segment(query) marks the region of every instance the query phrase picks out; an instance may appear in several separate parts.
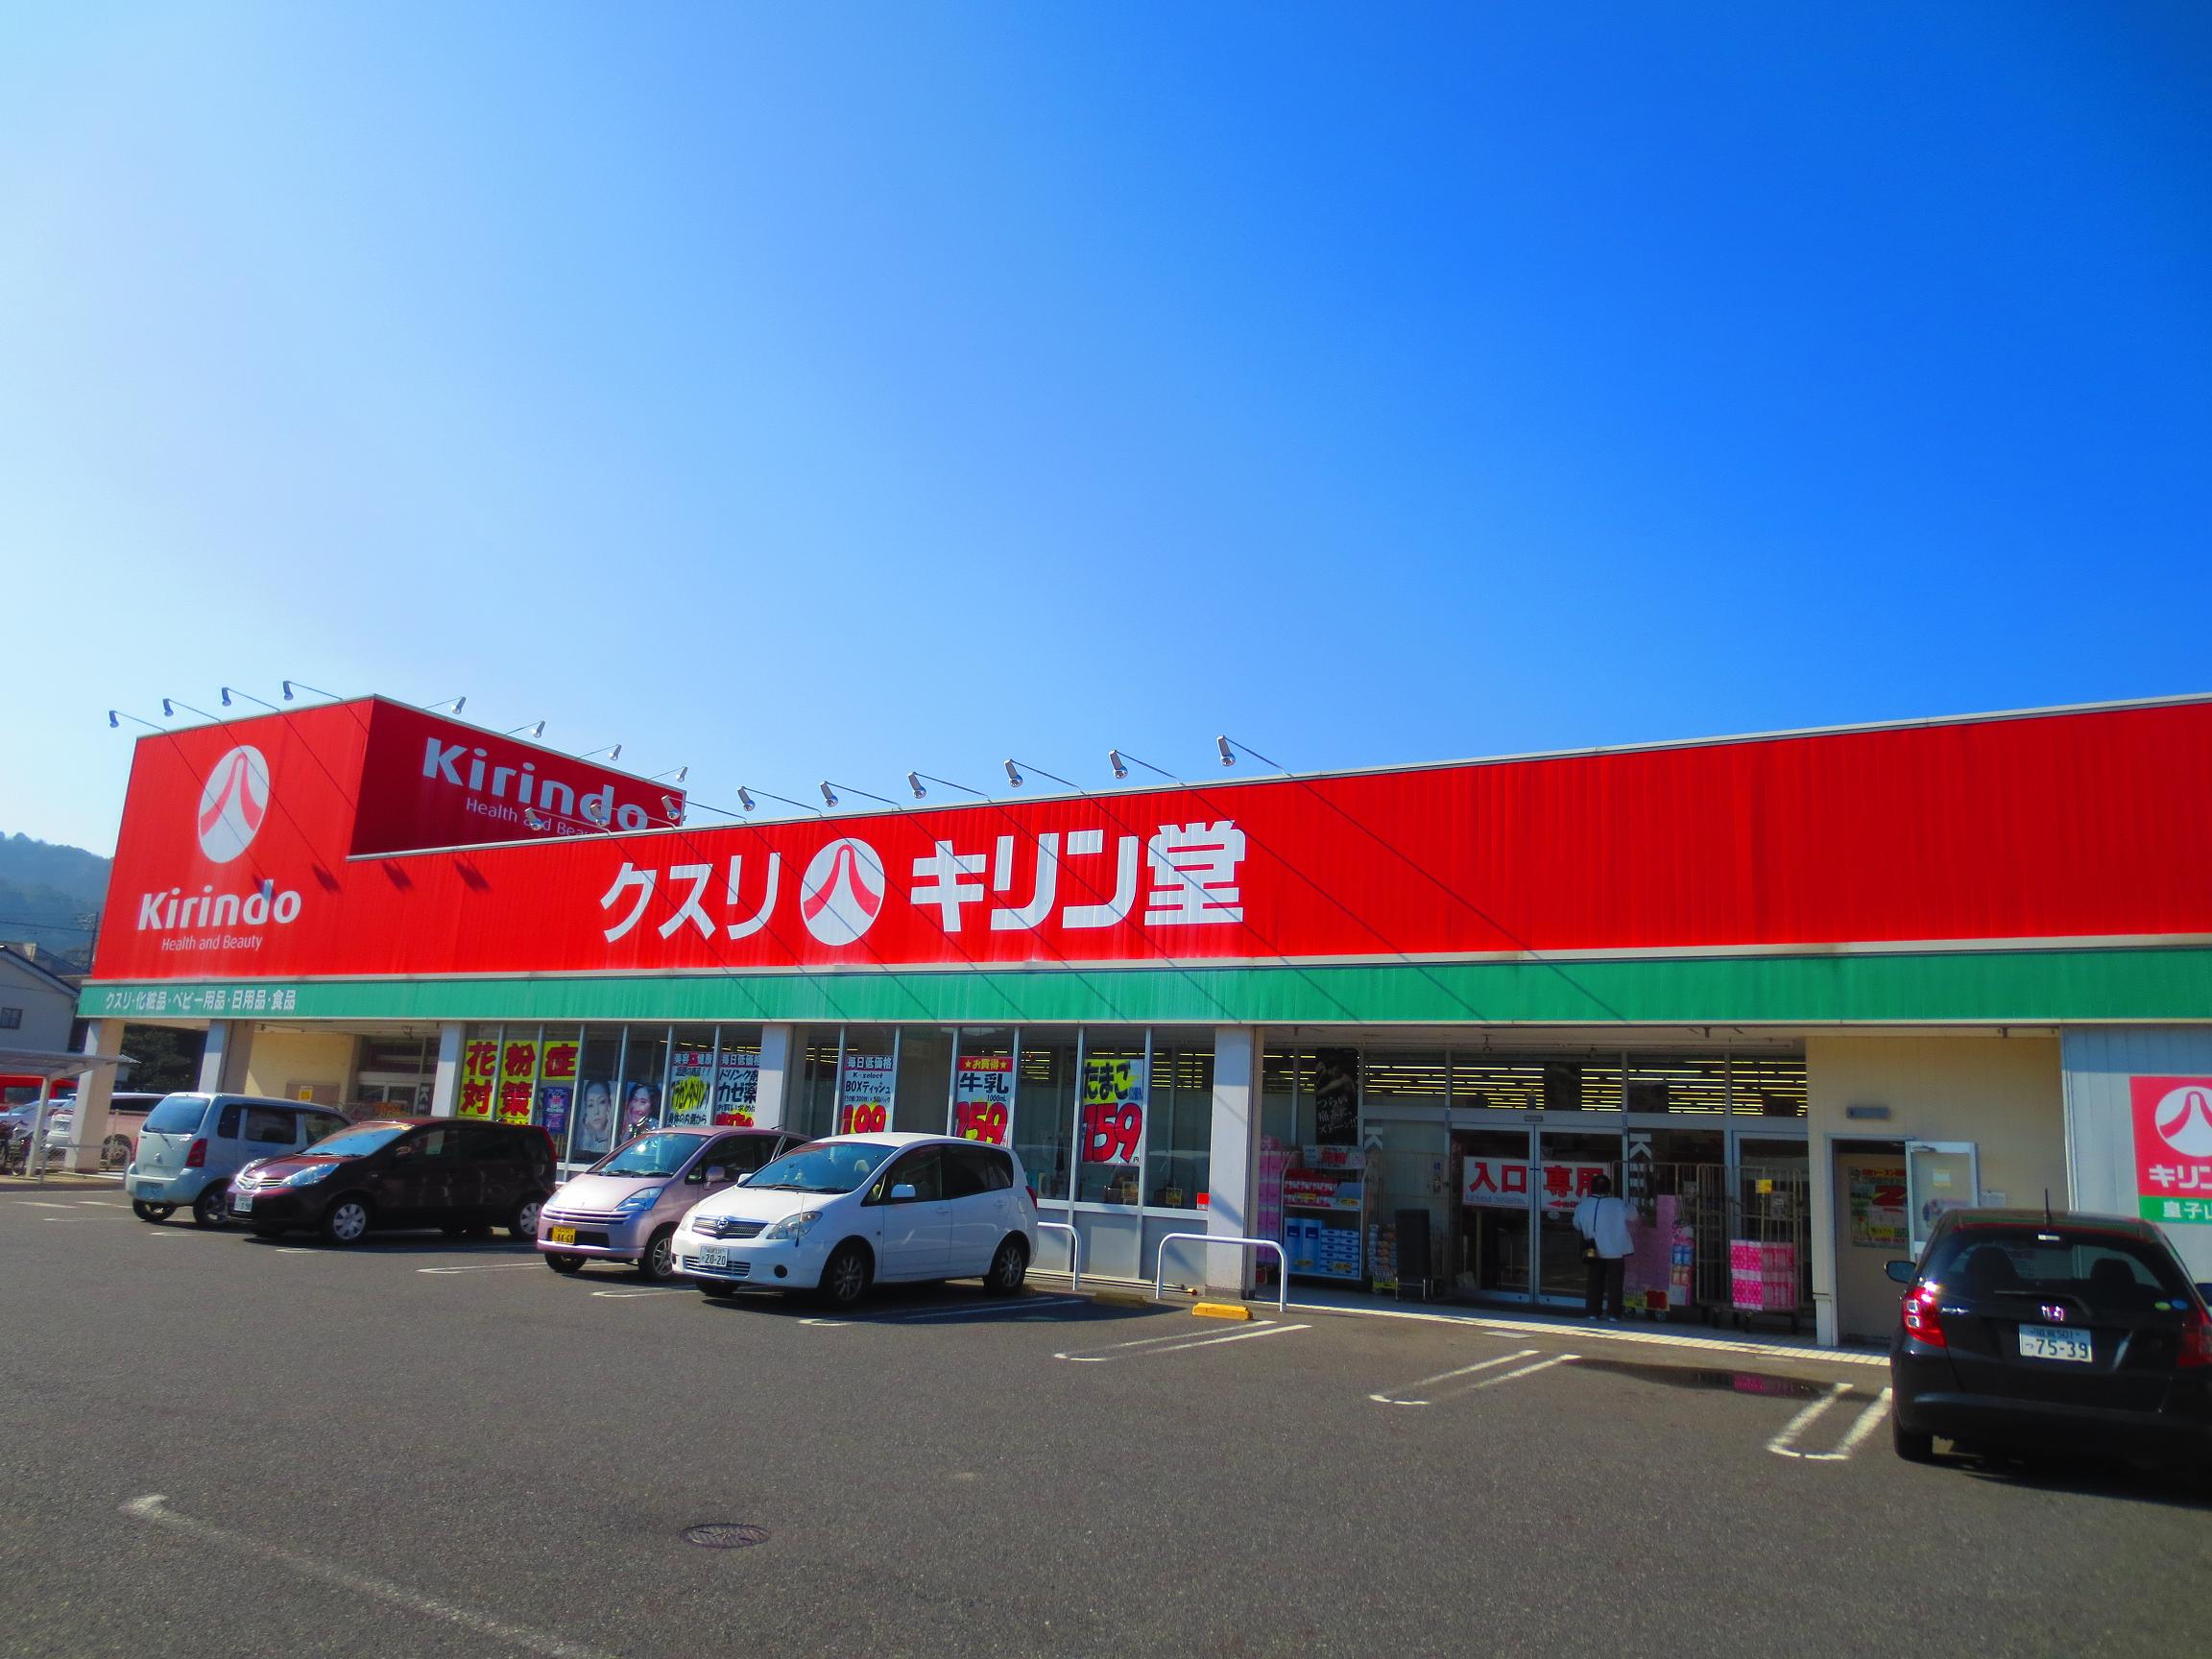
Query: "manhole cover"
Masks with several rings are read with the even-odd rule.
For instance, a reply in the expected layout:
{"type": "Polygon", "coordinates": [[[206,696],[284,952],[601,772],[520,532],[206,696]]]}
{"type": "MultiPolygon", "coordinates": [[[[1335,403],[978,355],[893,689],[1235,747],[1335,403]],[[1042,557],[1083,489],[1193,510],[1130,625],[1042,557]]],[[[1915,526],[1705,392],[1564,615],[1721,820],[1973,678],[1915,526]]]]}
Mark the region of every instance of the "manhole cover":
{"type": "Polygon", "coordinates": [[[757,1525],[738,1523],[715,1523],[691,1526],[684,1529],[682,1536],[685,1542],[697,1547],[727,1550],[748,1548],[765,1541],[769,1535],[766,1528],[757,1525]]]}

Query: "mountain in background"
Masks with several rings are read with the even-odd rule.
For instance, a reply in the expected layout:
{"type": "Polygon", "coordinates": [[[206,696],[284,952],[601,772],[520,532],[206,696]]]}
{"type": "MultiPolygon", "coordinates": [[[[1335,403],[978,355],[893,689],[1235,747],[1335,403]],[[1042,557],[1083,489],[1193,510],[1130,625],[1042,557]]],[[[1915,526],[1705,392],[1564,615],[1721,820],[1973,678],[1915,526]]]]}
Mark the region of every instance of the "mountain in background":
{"type": "Polygon", "coordinates": [[[97,915],[106,898],[111,860],[77,847],[48,843],[17,833],[0,836],[0,940],[36,944],[42,960],[49,951],[68,962],[46,964],[63,972],[88,968],[97,915]]]}

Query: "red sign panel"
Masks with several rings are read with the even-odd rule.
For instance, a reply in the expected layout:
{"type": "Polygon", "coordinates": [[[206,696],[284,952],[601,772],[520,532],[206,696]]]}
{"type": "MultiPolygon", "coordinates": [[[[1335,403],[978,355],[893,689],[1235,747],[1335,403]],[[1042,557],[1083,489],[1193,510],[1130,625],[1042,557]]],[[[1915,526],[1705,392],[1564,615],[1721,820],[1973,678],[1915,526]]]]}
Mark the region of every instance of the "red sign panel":
{"type": "Polygon", "coordinates": [[[2212,1223],[2212,1077],[2137,1076],[2129,1078],[2135,1161],[2135,1187],[2141,1217],[2161,1223],[2212,1223]]]}
{"type": "Polygon", "coordinates": [[[805,821],[550,837],[533,844],[399,857],[352,858],[377,706],[353,703],[139,740],[97,961],[98,979],[750,970],[1070,963],[1137,966],[1501,953],[2212,934],[2212,868],[2199,838],[2212,812],[2212,705],[2186,705],[1315,779],[1231,783],[805,821]]]}

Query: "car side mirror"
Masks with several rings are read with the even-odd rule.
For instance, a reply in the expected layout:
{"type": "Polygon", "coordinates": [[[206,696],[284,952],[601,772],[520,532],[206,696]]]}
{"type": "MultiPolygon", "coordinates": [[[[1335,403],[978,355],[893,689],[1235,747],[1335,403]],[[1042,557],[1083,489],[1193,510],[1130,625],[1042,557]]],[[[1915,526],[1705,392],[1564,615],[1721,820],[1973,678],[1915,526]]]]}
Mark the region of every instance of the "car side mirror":
{"type": "Polygon", "coordinates": [[[720,1184],[733,1179],[733,1171],[727,1166],[713,1166],[706,1169],[705,1178],[709,1184],[720,1184]]]}
{"type": "Polygon", "coordinates": [[[890,1192],[891,1201],[909,1201],[918,1198],[918,1189],[914,1183],[900,1183],[893,1186],[890,1192]]]}
{"type": "Polygon", "coordinates": [[[1888,1279],[1896,1283],[1908,1285],[1911,1284],[1915,1276],[1914,1263],[1909,1261],[1893,1260],[1885,1263],[1885,1271],[1888,1279]]]}

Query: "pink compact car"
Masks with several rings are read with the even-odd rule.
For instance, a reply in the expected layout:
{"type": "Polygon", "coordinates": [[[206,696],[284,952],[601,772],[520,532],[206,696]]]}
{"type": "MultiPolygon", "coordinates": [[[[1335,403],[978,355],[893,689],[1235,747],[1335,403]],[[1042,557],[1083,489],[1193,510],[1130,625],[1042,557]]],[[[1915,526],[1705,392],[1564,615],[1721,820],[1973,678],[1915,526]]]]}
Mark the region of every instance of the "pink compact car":
{"type": "Polygon", "coordinates": [[[650,1131],[632,1140],[556,1190],[541,1209],[536,1246],[553,1270],[571,1275],[592,1259],[635,1264],[643,1278],[657,1283],[670,1278],[675,1270],[671,1242],[681,1217],[704,1198],[729,1190],[742,1176],[753,1172],[805,1138],[781,1131],[756,1129],[670,1128],[650,1131]]]}

